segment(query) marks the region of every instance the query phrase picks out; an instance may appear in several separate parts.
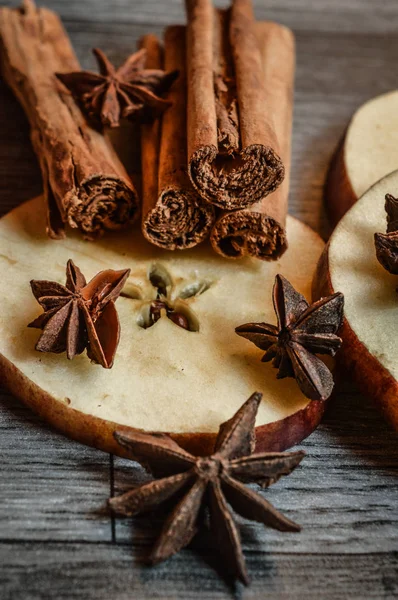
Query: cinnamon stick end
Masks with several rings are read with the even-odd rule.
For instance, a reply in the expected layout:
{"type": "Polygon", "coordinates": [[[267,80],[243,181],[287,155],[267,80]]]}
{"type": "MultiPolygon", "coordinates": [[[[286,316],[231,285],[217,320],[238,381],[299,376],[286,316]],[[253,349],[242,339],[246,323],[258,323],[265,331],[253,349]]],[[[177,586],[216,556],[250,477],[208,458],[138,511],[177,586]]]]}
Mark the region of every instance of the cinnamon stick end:
{"type": "Polygon", "coordinates": [[[73,228],[78,228],[82,233],[85,239],[92,241],[103,235],[105,231],[110,231],[122,229],[134,221],[137,217],[139,212],[138,197],[133,187],[126,181],[116,177],[95,176],[85,181],[78,190],[74,190],[67,198],[65,214],[65,221],[73,228]]]}
{"type": "Polygon", "coordinates": [[[250,256],[262,260],[270,261],[279,259],[287,249],[286,229],[274,219],[258,212],[238,211],[233,213],[227,213],[218,220],[211,233],[211,243],[216,252],[226,258],[236,259],[250,256]]]}
{"type": "Polygon", "coordinates": [[[197,194],[183,189],[171,188],[163,191],[154,207],[147,214],[142,223],[142,230],[145,237],[150,243],[167,250],[182,250],[194,247],[208,236],[215,219],[214,207],[201,201],[197,194]]]}
{"type": "Polygon", "coordinates": [[[281,159],[271,147],[255,144],[243,149],[238,155],[220,155],[214,146],[205,146],[200,148],[192,155],[189,165],[189,173],[191,181],[202,197],[210,203],[225,210],[237,210],[246,208],[259,201],[278,188],[284,179],[285,169],[281,159]]]}

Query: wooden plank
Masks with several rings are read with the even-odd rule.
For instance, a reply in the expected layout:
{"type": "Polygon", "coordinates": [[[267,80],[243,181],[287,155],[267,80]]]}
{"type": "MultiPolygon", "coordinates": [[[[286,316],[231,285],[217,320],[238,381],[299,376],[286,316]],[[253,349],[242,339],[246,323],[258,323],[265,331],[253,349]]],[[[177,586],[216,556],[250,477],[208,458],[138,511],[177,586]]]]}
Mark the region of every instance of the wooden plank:
{"type": "Polygon", "coordinates": [[[112,537],[112,521],[109,514],[104,508],[110,492],[109,465],[109,456],[71,441],[51,430],[37,417],[8,394],[2,393],[0,397],[0,540],[49,540],[110,541],[112,537]]]}
{"type": "Polygon", "coordinates": [[[0,544],[0,559],[3,567],[0,576],[2,600],[33,600],[53,598],[60,600],[140,600],[147,598],[159,598],[171,600],[205,600],[239,598],[246,600],[303,600],[340,600],[352,598],[387,600],[393,600],[398,595],[398,554],[378,554],[343,556],[338,555],[288,554],[284,555],[247,552],[246,558],[253,585],[245,589],[239,584],[234,591],[205,561],[189,551],[153,568],[142,567],[139,562],[145,555],[145,549],[136,547],[132,550],[129,546],[105,544],[36,544],[0,544]]]}
{"type": "MultiPolygon", "coordinates": [[[[294,0],[269,0],[265,3],[261,0],[253,0],[257,18],[275,20],[298,30],[311,31],[357,33],[355,32],[379,33],[396,32],[396,24],[397,6],[395,0],[385,0],[381,3],[374,0],[335,0],[331,2],[327,0],[294,0]]],[[[169,0],[161,2],[157,0],[135,0],[133,4],[130,0],[114,0],[110,3],[103,0],[43,0],[40,4],[57,11],[67,20],[87,22],[124,23],[157,23],[165,25],[172,23],[184,22],[185,16],[182,0],[169,0]]],[[[216,6],[224,6],[228,4],[225,0],[215,0],[216,6]]],[[[12,4],[19,5],[19,1],[15,0],[12,4]]]]}

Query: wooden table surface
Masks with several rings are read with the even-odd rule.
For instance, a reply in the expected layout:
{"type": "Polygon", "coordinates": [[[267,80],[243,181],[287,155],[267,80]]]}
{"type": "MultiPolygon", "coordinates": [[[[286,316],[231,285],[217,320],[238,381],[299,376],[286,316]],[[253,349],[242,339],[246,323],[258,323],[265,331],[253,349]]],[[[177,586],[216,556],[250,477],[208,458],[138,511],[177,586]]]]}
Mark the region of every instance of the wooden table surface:
{"type": "MultiPolygon", "coordinates": [[[[185,599],[241,598],[246,599],[390,599],[398,597],[398,439],[367,400],[348,381],[341,385],[321,427],[300,445],[308,454],[300,469],[267,491],[267,498],[304,528],[301,534],[282,534],[248,522],[242,523],[242,539],[252,584],[250,588],[231,588],[215,573],[213,553],[206,550],[203,539],[164,564],[150,570],[141,563],[160,526],[154,519],[114,520],[106,510],[106,498],[125,489],[141,472],[134,464],[75,443],[56,433],[10,395],[0,389],[0,600],[65,599],[123,600],[152,598],[185,599]]],[[[368,98],[395,88],[398,83],[398,1],[392,0],[256,0],[256,12],[258,19],[273,19],[294,29],[297,42],[297,67],[290,211],[327,237],[328,226],[322,205],[322,189],[329,158],[353,110],[368,98]]],[[[84,68],[95,66],[89,49],[99,45],[118,63],[135,48],[136,40],[147,31],[161,32],[166,24],[184,22],[182,0],[47,0],[43,3],[60,13],[84,68]]],[[[41,192],[39,169],[29,143],[28,128],[22,112],[10,92],[0,83],[0,214],[41,192]]]]}

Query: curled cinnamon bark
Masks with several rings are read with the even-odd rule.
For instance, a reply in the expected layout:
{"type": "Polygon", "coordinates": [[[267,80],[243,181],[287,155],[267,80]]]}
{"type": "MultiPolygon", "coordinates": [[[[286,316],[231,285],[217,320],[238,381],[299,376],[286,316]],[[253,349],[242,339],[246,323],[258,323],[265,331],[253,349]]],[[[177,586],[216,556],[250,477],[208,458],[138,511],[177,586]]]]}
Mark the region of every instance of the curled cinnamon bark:
{"type": "Polygon", "coordinates": [[[223,214],[218,220],[211,233],[211,243],[216,251],[226,257],[239,258],[248,255],[265,260],[274,260],[280,257],[287,247],[285,227],[287,211],[290,177],[292,116],[295,57],[294,39],[290,30],[273,22],[260,22],[255,25],[262,56],[264,84],[267,100],[267,109],[274,117],[275,131],[278,138],[280,151],[285,167],[285,179],[279,188],[273,193],[264,197],[258,202],[249,208],[223,214]]]}
{"type": "Polygon", "coordinates": [[[261,58],[256,35],[254,17],[250,0],[234,0],[230,9],[226,11],[215,11],[210,0],[186,0],[188,18],[187,39],[188,91],[188,153],[189,173],[192,183],[204,198],[215,205],[228,210],[245,208],[260,200],[279,186],[284,176],[284,168],[279,156],[279,148],[275,132],[272,112],[268,104],[267,91],[264,85],[261,58]]]}
{"type": "Polygon", "coordinates": [[[48,235],[54,238],[64,238],[64,224],[80,229],[86,238],[93,239],[107,229],[118,229],[131,221],[137,213],[137,197],[133,186],[110,144],[101,132],[96,131],[88,125],[70,93],[56,78],[54,74],[79,70],[80,66],[58,16],[53,12],[43,8],[38,9],[32,0],[25,0],[20,9],[0,8],[1,65],[3,77],[23,107],[30,122],[32,143],[39,160],[43,178],[44,195],[48,205],[48,235]]]}
{"type": "MultiPolygon", "coordinates": [[[[142,169],[143,195],[142,228],[144,236],[152,243],[168,250],[185,249],[195,246],[207,237],[215,220],[214,207],[202,200],[192,186],[187,174],[186,133],[186,80],[185,57],[185,27],[175,26],[168,28],[165,33],[164,68],[168,70],[179,70],[179,76],[172,86],[166,97],[171,104],[160,120],[153,125],[142,125],[142,169]]],[[[142,41],[142,46],[148,50],[148,68],[162,68],[162,50],[155,35],[146,35],[142,41]]]]}

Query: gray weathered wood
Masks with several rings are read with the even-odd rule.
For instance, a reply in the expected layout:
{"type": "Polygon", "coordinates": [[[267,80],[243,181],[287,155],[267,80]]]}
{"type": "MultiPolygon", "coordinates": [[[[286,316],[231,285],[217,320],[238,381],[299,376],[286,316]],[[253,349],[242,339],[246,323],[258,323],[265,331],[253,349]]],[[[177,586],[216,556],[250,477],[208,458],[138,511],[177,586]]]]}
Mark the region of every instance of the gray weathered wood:
{"type": "Polygon", "coordinates": [[[0,540],[25,540],[112,541],[112,521],[105,507],[110,492],[109,471],[109,456],[71,441],[51,430],[36,416],[9,395],[2,393],[1,397],[0,426],[0,540]]]}
{"type": "Polygon", "coordinates": [[[244,590],[240,584],[233,589],[190,550],[174,557],[166,564],[162,564],[151,569],[141,564],[137,566],[137,554],[143,558],[146,549],[138,547],[134,556],[130,545],[95,544],[22,543],[18,544],[5,544],[0,547],[2,600],[14,600],[19,597],[25,600],[49,599],[66,600],[132,600],[152,598],[194,600],[203,600],[243,598],[247,600],[276,599],[280,600],[305,599],[313,600],[378,599],[393,600],[398,594],[398,555],[376,554],[343,556],[334,554],[268,554],[256,551],[247,552],[248,571],[252,581],[251,587],[244,590]],[[22,596],[21,589],[26,590],[22,596]]]}
{"type": "MultiPolygon", "coordinates": [[[[150,571],[141,565],[162,521],[157,517],[113,521],[105,509],[105,501],[113,486],[118,494],[146,476],[138,467],[116,458],[113,470],[108,456],[70,441],[51,430],[4,391],[0,395],[0,598],[6,600],[25,600],[45,598],[99,600],[160,597],[180,600],[241,597],[250,598],[341,600],[346,598],[389,599],[398,597],[398,440],[369,402],[347,384],[338,394],[321,427],[301,445],[309,455],[292,477],[282,480],[265,493],[269,500],[304,527],[300,534],[280,534],[241,520],[242,538],[253,586],[235,595],[205,561],[209,560],[203,538],[196,541],[196,552],[188,550],[150,571]]],[[[321,200],[323,183],[330,156],[353,110],[364,100],[397,87],[398,31],[398,3],[394,0],[267,0],[255,0],[257,18],[274,19],[294,28],[297,42],[297,61],[291,211],[325,235],[328,230],[321,200]]],[[[95,67],[89,48],[100,45],[115,62],[121,62],[146,31],[160,33],[166,24],[184,21],[182,0],[48,0],[43,3],[60,12],[84,68],[95,67]]],[[[40,172],[29,143],[29,132],[22,111],[10,93],[0,83],[0,215],[41,191],[40,172]]]]}
{"type": "MultiPolygon", "coordinates": [[[[328,32],[357,34],[362,33],[384,34],[396,32],[396,13],[397,9],[395,0],[335,0],[331,2],[327,0],[278,0],[253,0],[257,18],[274,20],[285,24],[298,31],[328,32]]],[[[161,25],[167,25],[172,22],[184,22],[183,0],[115,0],[108,2],[101,0],[46,0],[41,3],[59,12],[65,21],[80,22],[82,30],[88,22],[93,23],[112,24],[116,23],[143,24],[157,23],[161,25]]],[[[228,0],[214,0],[217,6],[228,6],[228,0]]],[[[17,7],[20,1],[6,2],[17,7]]]]}

